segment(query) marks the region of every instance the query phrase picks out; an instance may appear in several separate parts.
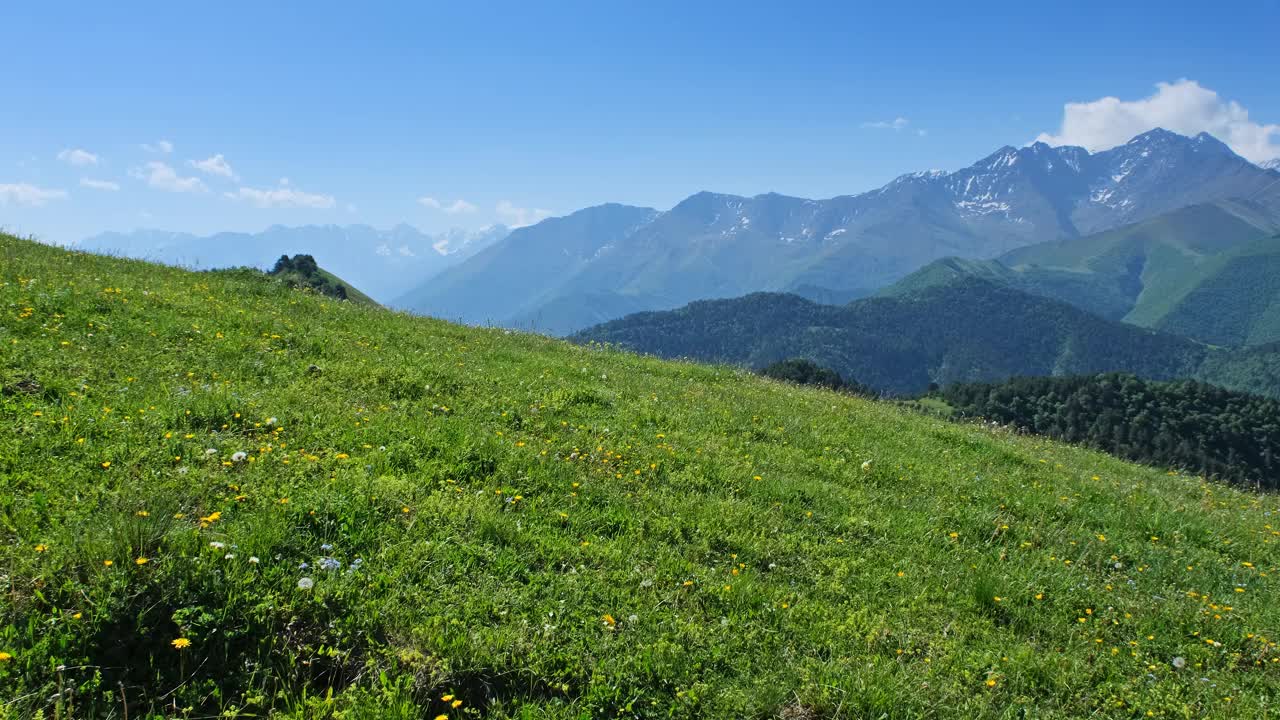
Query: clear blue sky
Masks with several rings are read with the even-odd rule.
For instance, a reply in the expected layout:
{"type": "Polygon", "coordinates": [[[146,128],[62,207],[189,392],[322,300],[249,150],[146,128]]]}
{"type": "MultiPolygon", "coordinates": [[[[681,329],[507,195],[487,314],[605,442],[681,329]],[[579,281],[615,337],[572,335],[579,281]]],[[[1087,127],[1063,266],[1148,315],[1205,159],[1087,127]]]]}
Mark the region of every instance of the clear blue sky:
{"type": "Polygon", "coordinates": [[[1151,96],[1157,83],[1188,78],[1248,111],[1251,123],[1280,123],[1280,1],[1151,4],[1057,2],[1039,9],[1030,3],[621,3],[601,2],[393,4],[353,3],[58,3],[15,3],[3,11],[4,61],[0,66],[0,226],[64,242],[101,231],[148,227],[199,232],[309,223],[411,224],[430,230],[536,217],[535,208],[559,214],[608,200],[666,208],[699,189],[749,194],[773,191],[814,198],[861,192],[911,170],[962,167],[1004,144],[1021,144],[1062,127],[1064,103],[1114,96],[1130,102],[1151,96]]]}

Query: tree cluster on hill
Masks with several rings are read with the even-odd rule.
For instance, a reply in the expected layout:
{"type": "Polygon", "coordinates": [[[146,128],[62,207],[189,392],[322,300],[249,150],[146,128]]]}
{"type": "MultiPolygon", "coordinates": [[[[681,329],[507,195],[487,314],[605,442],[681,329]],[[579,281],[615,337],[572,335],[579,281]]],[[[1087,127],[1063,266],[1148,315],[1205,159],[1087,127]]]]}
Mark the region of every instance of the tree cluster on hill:
{"type": "Polygon", "coordinates": [[[272,269],[268,274],[282,279],[292,287],[306,287],[326,295],[344,300],[349,299],[346,286],[334,280],[321,271],[314,258],[308,254],[298,254],[293,256],[283,255],[278,259],[272,269]]]}
{"type": "Polygon", "coordinates": [[[1280,401],[1254,395],[1230,391],[1196,381],[1150,382],[1128,374],[1116,373],[1090,376],[1017,378],[996,384],[957,384],[935,393],[963,416],[980,417],[1057,439],[1085,445],[1142,463],[1187,469],[1208,476],[1269,489],[1280,489],[1280,401]]]}
{"type": "Polygon", "coordinates": [[[821,366],[811,360],[800,358],[794,358],[773,363],[761,369],[758,374],[778,380],[800,385],[816,386],[855,395],[874,396],[874,391],[854,381],[848,380],[835,371],[821,366]]]}

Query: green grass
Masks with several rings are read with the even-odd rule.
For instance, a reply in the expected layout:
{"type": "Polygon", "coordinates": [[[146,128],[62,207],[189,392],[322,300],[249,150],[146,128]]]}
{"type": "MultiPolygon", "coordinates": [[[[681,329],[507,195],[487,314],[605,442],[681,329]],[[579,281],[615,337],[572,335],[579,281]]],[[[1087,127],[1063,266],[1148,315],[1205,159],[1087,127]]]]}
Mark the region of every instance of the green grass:
{"type": "Polygon", "coordinates": [[[466,328],[291,291],[247,274],[189,272],[0,238],[0,652],[0,717],[293,717],[302,718],[871,717],[875,718],[1274,717],[1280,683],[1275,585],[1280,502],[1057,444],[944,422],[886,404],[773,382],[731,369],[660,361],[499,330],[466,328]]]}

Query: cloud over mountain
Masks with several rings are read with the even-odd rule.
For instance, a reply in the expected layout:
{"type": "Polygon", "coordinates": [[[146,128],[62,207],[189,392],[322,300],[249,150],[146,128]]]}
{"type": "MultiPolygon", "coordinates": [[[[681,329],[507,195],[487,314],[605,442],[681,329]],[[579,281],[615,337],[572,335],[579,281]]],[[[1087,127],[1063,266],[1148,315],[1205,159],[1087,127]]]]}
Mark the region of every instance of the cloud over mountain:
{"type": "Polygon", "coordinates": [[[275,188],[260,189],[241,187],[235,192],[228,192],[224,195],[230,199],[245,201],[259,208],[295,208],[328,209],[334,207],[336,203],[335,198],[330,195],[307,192],[285,185],[275,188]]]}
{"type": "Polygon", "coordinates": [[[1155,93],[1145,98],[1129,101],[1110,96],[1087,102],[1070,102],[1065,105],[1061,126],[1056,133],[1042,133],[1037,139],[1052,145],[1078,145],[1094,152],[1123,144],[1136,135],[1158,127],[1190,136],[1206,132],[1222,140],[1238,154],[1254,162],[1263,162],[1280,156],[1280,125],[1258,123],[1250,119],[1248,110],[1235,101],[1224,100],[1218,93],[1192,80],[1182,79],[1172,83],[1158,82],[1155,93]]]}

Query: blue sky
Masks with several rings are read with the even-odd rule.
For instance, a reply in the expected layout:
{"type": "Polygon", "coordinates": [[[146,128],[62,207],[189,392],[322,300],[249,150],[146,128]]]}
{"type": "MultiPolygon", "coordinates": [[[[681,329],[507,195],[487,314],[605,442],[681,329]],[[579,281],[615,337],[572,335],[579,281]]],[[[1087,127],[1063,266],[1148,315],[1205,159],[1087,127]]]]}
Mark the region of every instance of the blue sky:
{"type": "Polygon", "coordinates": [[[1232,134],[1237,151],[1280,154],[1280,103],[1274,71],[1280,67],[1280,0],[1212,4],[1057,3],[1039,9],[1028,3],[696,3],[467,3],[463,5],[322,3],[26,3],[4,10],[5,62],[0,67],[0,226],[62,243],[102,231],[146,227],[185,231],[256,230],[275,223],[409,223],[427,230],[529,221],[609,200],[667,208],[697,190],[825,197],[869,190],[909,170],[962,167],[1004,144],[1023,144],[1044,133],[1056,141],[1104,145],[1134,127],[1157,122],[1232,134]],[[1064,103],[1096,101],[1108,95],[1124,102],[1084,106],[1064,119],[1064,103]]]}

